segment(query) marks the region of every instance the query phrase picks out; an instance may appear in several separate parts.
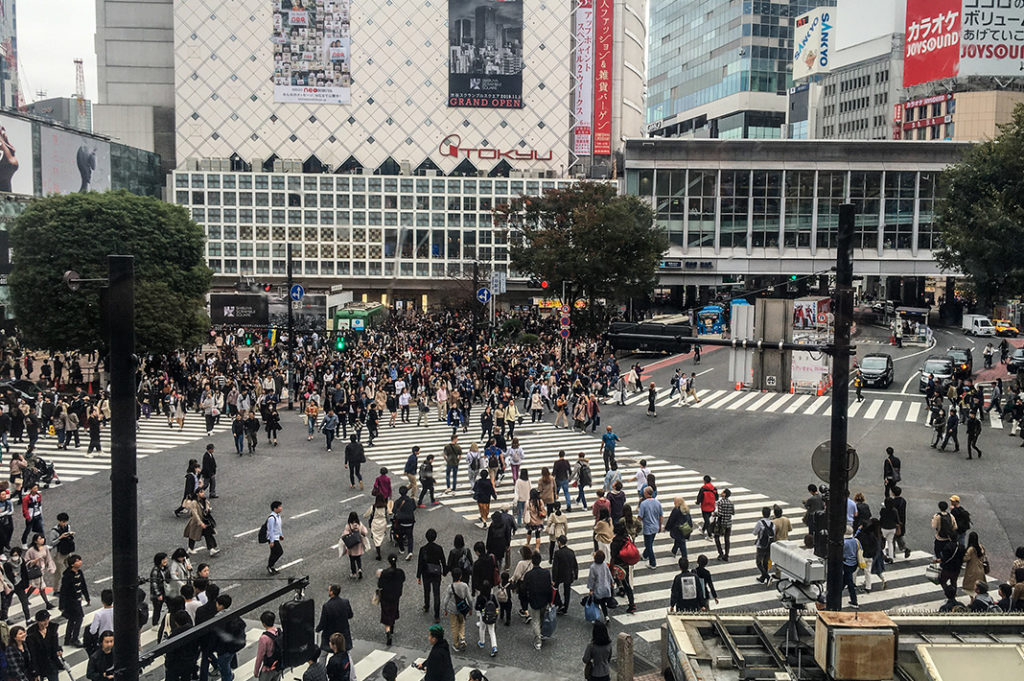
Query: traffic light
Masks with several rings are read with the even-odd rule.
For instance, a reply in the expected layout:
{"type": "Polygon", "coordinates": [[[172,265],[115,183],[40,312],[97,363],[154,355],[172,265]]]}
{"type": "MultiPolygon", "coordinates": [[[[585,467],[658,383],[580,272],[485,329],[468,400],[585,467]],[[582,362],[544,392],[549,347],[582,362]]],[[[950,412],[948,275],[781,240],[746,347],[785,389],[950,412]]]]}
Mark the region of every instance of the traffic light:
{"type": "Polygon", "coordinates": [[[339,333],[335,339],[335,350],[340,351],[344,351],[346,348],[346,340],[344,335],[339,333]]]}
{"type": "Polygon", "coordinates": [[[542,280],[538,278],[532,278],[528,280],[527,287],[533,289],[549,289],[550,283],[546,280],[542,280]]]}
{"type": "Polygon", "coordinates": [[[546,280],[542,280],[540,283],[540,287],[543,289],[548,289],[549,287],[549,282],[546,280]]]}
{"type": "Polygon", "coordinates": [[[793,274],[791,275],[790,276],[790,280],[793,281],[797,280],[798,276],[794,274],[793,274]]]}
{"type": "Polygon", "coordinates": [[[279,644],[282,654],[281,668],[297,668],[307,663],[311,657],[311,653],[317,650],[314,628],[314,603],[312,599],[286,601],[279,608],[279,619],[282,639],[279,644]]]}
{"type": "Polygon", "coordinates": [[[272,289],[272,284],[268,283],[264,283],[263,286],[263,291],[266,292],[270,292],[272,289]]]}
{"type": "Polygon", "coordinates": [[[247,332],[244,337],[244,341],[246,346],[250,346],[253,345],[254,339],[254,337],[252,333],[247,332]]]}

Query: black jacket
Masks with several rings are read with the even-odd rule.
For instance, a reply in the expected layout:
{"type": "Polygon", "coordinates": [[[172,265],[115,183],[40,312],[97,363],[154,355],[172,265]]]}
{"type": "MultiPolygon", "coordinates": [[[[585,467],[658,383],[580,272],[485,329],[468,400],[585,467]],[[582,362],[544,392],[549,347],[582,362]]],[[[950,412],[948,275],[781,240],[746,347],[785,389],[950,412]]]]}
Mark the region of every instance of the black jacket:
{"type": "Polygon", "coordinates": [[[210,451],[206,451],[203,456],[201,470],[202,477],[207,479],[215,475],[217,471],[217,463],[214,455],[210,451]]]}
{"type": "Polygon", "coordinates": [[[444,550],[440,545],[435,542],[429,542],[421,548],[419,552],[416,576],[419,579],[430,576],[433,578],[439,578],[448,572],[445,557],[444,550]],[[428,573],[427,564],[436,564],[440,565],[440,574],[432,576],[428,573]]]}
{"type": "Polygon", "coordinates": [[[526,573],[523,580],[526,589],[528,605],[533,609],[542,609],[552,602],[553,592],[553,585],[550,572],[543,568],[536,566],[526,573]]]}
{"type": "Polygon", "coordinates": [[[355,463],[360,464],[366,461],[364,449],[361,443],[357,442],[350,442],[345,446],[344,460],[345,464],[351,464],[355,463]]]}
{"type": "Polygon", "coordinates": [[[58,641],[57,624],[51,620],[44,638],[39,631],[37,623],[29,627],[25,644],[30,653],[35,671],[43,677],[55,674],[62,668],[58,654],[62,649],[58,641]]]}
{"type": "Polygon", "coordinates": [[[506,520],[503,513],[497,521],[492,522],[488,528],[486,538],[486,551],[502,558],[508,550],[511,543],[513,531],[512,524],[506,520]]]}
{"type": "MultiPolygon", "coordinates": [[[[165,654],[165,669],[179,674],[189,673],[196,665],[199,649],[198,641],[194,640],[184,644],[165,654]]],[[[180,627],[172,628],[170,632],[171,638],[192,628],[191,623],[180,627]]]]}
{"type": "Polygon", "coordinates": [[[344,635],[350,635],[349,620],[354,616],[349,600],[339,597],[330,597],[322,606],[320,618],[315,631],[321,632],[321,650],[329,650],[329,638],[334,633],[340,633],[344,635]]]}
{"type": "Polygon", "coordinates": [[[81,609],[82,605],[78,598],[79,592],[86,602],[90,600],[86,579],[82,570],[75,571],[70,568],[66,568],[62,576],[59,603],[59,608],[62,612],[70,610],[81,609]]]}
{"type": "MultiPolygon", "coordinates": [[[[109,681],[105,675],[113,668],[114,663],[113,652],[105,653],[101,649],[97,649],[89,658],[86,675],[89,681],[109,681]]],[[[113,676],[111,673],[111,680],[113,676]]]]}
{"type": "Polygon", "coordinates": [[[495,562],[494,557],[490,554],[486,554],[481,556],[474,562],[472,571],[471,586],[473,592],[476,593],[482,589],[482,584],[485,580],[493,586],[495,567],[495,562]]]}
{"type": "Polygon", "coordinates": [[[434,644],[431,649],[424,664],[425,674],[422,681],[455,681],[455,676],[454,669],[451,656],[451,652],[447,641],[441,640],[434,644]]]}
{"type": "Polygon", "coordinates": [[[329,681],[350,681],[351,677],[351,660],[348,652],[340,652],[332,655],[326,665],[327,676],[329,681]]]}
{"type": "Polygon", "coordinates": [[[408,495],[398,497],[393,506],[393,522],[399,525],[412,525],[415,521],[416,501],[408,495]]]}
{"type": "Polygon", "coordinates": [[[572,583],[578,579],[578,565],[575,553],[567,546],[557,549],[553,556],[551,571],[551,576],[554,583],[559,584],[567,582],[572,583]]]}

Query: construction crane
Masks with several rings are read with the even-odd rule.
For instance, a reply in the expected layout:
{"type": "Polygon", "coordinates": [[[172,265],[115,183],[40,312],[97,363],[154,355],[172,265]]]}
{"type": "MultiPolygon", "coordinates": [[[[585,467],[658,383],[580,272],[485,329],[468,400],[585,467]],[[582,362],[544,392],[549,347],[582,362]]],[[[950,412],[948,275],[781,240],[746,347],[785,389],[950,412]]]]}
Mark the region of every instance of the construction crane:
{"type": "Polygon", "coordinates": [[[79,120],[84,121],[87,115],[84,68],[83,60],[77,57],[74,61],[76,73],[76,94],[74,95],[77,101],[79,120]]]}

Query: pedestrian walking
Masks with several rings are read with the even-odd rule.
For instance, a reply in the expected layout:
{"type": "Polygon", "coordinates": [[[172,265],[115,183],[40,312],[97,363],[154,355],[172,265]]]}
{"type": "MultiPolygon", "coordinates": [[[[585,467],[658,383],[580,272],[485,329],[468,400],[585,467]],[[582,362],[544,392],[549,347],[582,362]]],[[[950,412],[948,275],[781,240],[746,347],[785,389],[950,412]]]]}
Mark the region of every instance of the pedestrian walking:
{"type": "Polygon", "coordinates": [[[392,646],[395,624],[400,615],[399,609],[405,578],[405,572],[397,566],[398,555],[392,552],[387,558],[388,566],[379,572],[375,597],[380,607],[380,622],[385,628],[387,646],[392,646]]]}
{"type": "Polygon", "coordinates": [[[971,515],[969,511],[963,507],[959,496],[954,494],[950,498],[949,504],[950,504],[949,512],[955,522],[956,539],[963,548],[966,548],[966,540],[967,534],[972,526],[971,515]]]}
{"type": "Polygon", "coordinates": [[[455,674],[451,656],[451,651],[444,637],[444,630],[438,623],[429,628],[428,635],[428,641],[431,647],[426,659],[423,663],[413,663],[413,667],[426,672],[422,681],[455,681],[455,674]]]}
{"type": "Polygon", "coordinates": [[[692,612],[707,610],[707,590],[699,575],[695,572],[690,571],[689,560],[685,557],[681,557],[678,562],[680,572],[674,577],[670,592],[670,603],[669,608],[670,612],[692,612]]]}
{"type": "Polygon", "coordinates": [[[176,517],[188,516],[188,512],[185,508],[185,502],[193,497],[198,489],[202,486],[201,467],[196,459],[190,459],[187,466],[186,471],[182,498],[178,508],[174,512],[176,517]]]}
{"type": "Polygon", "coordinates": [[[206,496],[206,489],[200,488],[192,498],[183,503],[189,514],[189,520],[185,527],[183,535],[187,540],[189,553],[194,555],[196,542],[200,539],[204,539],[211,556],[216,556],[219,552],[215,536],[216,530],[216,522],[212,514],[211,506],[206,496]]]}
{"type": "Polygon", "coordinates": [[[970,411],[966,425],[967,441],[967,451],[968,455],[967,459],[973,459],[972,450],[977,452],[978,458],[982,458],[982,452],[977,445],[981,432],[981,422],[976,411],[970,411]]]}
{"type": "Polygon", "coordinates": [[[58,641],[57,626],[51,622],[50,613],[46,610],[40,610],[36,614],[34,623],[28,629],[25,642],[31,661],[31,665],[36,677],[50,681],[57,681],[59,673],[63,668],[63,651],[58,641]]]}
{"type": "Polygon", "coordinates": [[[387,536],[388,530],[388,519],[392,511],[392,501],[382,494],[375,494],[374,499],[364,517],[370,520],[370,537],[376,553],[375,560],[382,560],[381,548],[387,536]]]}
{"type": "Polygon", "coordinates": [[[491,500],[497,500],[497,496],[492,477],[485,471],[480,471],[479,476],[473,486],[473,497],[477,504],[480,520],[477,526],[482,529],[486,529],[490,511],[491,500]]]}
{"type": "Polygon", "coordinates": [[[527,572],[523,578],[534,637],[534,647],[539,651],[542,646],[541,628],[544,617],[553,600],[553,585],[550,572],[541,567],[541,555],[535,551],[531,559],[532,569],[527,572]]]}
{"type": "Polygon", "coordinates": [[[895,456],[893,447],[886,447],[886,458],[883,462],[883,470],[884,494],[887,499],[890,496],[892,487],[901,481],[901,462],[899,458],[895,456]]]}
{"type": "Polygon", "coordinates": [[[446,587],[441,598],[441,611],[448,617],[451,630],[451,636],[455,651],[464,651],[466,647],[466,620],[473,613],[472,596],[469,585],[463,581],[463,570],[459,567],[455,567],[450,570],[451,582],[446,587]]]}
{"type": "Polygon", "coordinates": [[[735,512],[734,504],[730,499],[731,489],[724,488],[716,503],[712,522],[715,545],[718,551],[718,559],[724,562],[729,562],[731,530],[732,526],[732,519],[735,512]]]}
{"type": "Polygon", "coordinates": [[[266,530],[265,534],[269,548],[269,555],[266,568],[268,573],[272,575],[279,573],[275,565],[283,554],[283,534],[281,512],[284,504],[280,501],[276,500],[271,502],[270,508],[271,512],[265,523],[266,530]]]}
{"type": "Polygon", "coordinates": [[[955,447],[954,452],[959,452],[958,430],[959,426],[959,417],[956,409],[951,407],[945,425],[945,434],[942,443],[939,447],[940,451],[944,451],[951,438],[955,447]]]}
{"type": "Polygon", "coordinates": [[[864,381],[861,369],[858,368],[855,373],[853,380],[853,384],[855,388],[857,402],[863,402],[863,397],[862,393],[863,389],[864,381]]]}
{"type": "Polygon", "coordinates": [[[426,459],[420,467],[419,472],[419,481],[421,488],[417,504],[419,508],[425,508],[423,501],[426,495],[429,494],[432,506],[438,504],[435,497],[434,488],[435,482],[434,478],[433,465],[434,455],[427,455],[426,459]]]}
{"type": "Polygon", "coordinates": [[[65,565],[68,557],[76,552],[75,534],[70,525],[70,516],[65,512],[60,512],[57,516],[57,525],[51,528],[49,535],[49,544],[57,565],[65,565]]]}
{"type": "Polygon", "coordinates": [[[155,627],[160,621],[160,613],[168,594],[167,587],[170,582],[170,575],[168,569],[168,555],[164,552],[159,552],[154,555],[153,564],[149,574],[149,589],[152,608],[152,616],[151,625],[155,627]]]}
{"type": "Polygon", "coordinates": [[[572,584],[578,579],[579,573],[578,562],[574,551],[568,547],[566,534],[562,534],[557,537],[558,548],[554,553],[551,559],[551,572],[552,580],[556,590],[561,588],[562,592],[559,614],[567,614],[570,602],[572,584]]]}
{"type": "Polygon", "coordinates": [[[331,636],[328,643],[328,649],[332,654],[326,665],[326,672],[328,681],[355,681],[354,666],[344,636],[336,633],[331,636]]]}
{"type": "Polygon", "coordinates": [[[417,472],[418,470],[418,458],[420,446],[413,446],[410,454],[406,461],[403,472],[409,482],[408,489],[410,496],[416,497],[418,482],[417,472]]]}
{"type": "Polygon", "coordinates": [[[957,527],[955,518],[948,511],[949,506],[945,500],[938,502],[938,511],[933,517],[931,521],[931,526],[935,533],[933,552],[935,557],[941,559],[946,546],[951,543],[959,544],[957,540],[957,527]]]}
{"type": "Polygon", "coordinates": [[[350,441],[346,446],[344,456],[344,466],[349,470],[350,485],[350,489],[354,489],[358,480],[360,490],[363,490],[363,481],[360,468],[366,459],[363,445],[359,442],[357,434],[350,435],[350,441]]]}
{"type": "Polygon", "coordinates": [[[363,574],[362,567],[362,557],[365,551],[365,545],[368,529],[360,522],[358,512],[352,511],[349,515],[348,520],[338,544],[339,548],[339,557],[345,555],[349,556],[350,570],[350,579],[362,579],[363,574]]]}
{"type": "Polygon", "coordinates": [[[655,535],[663,529],[663,510],[660,501],[654,498],[654,489],[648,486],[644,490],[644,500],[640,502],[637,511],[638,516],[642,523],[642,529],[644,540],[644,549],[642,556],[648,559],[648,568],[653,570],[657,567],[654,546],[655,535]]]}
{"type": "Polygon", "coordinates": [[[275,625],[276,617],[273,611],[268,610],[261,613],[260,621],[264,629],[259,636],[253,674],[258,681],[280,681],[283,674],[283,643],[280,639],[282,635],[280,628],[275,625]]]}
{"type": "Polygon", "coordinates": [[[448,572],[443,548],[436,543],[437,533],[435,529],[429,528],[425,534],[426,544],[419,550],[416,575],[417,583],[423,586],[423,612],[427,613],[431,607],[431,594],[433,594],[433,611],[435,624],[440,622],[440,587],[443,576],[448,572]]]}
{"type": "Polygon", "coordinates": [[[771,521],[771,508],[766,506],[761,509],[762,516],[755,524],[752,533],[755,539],[756,563],[759,574],[757,579],[759,583],[767,584],[770,580],[769,570],[770,556],[770,548],[775,539],[775,530],[774,525],[771,521]]]}
{"type": "Polygon", "coordinates": [[[582,659],[584,666],[584,678],[594,681],[609,681],[611,677],[611,670],[612,642],[605,622],[597,621],[592,624],[592,632],[590,641],[584,651],[582,659]]]}
{"type": "Polygon", "coordinates": [[[977,531],[971,531],[968,535],[966,549],[963,560],[963,578],[962,587],[967,593],[973,589],[973,585],[979,582],[986,582],[990,569],[988,557],[984,547],[980,543],[977,531]]]}
{"type": "Polygon", "coordinates": [[[328,408],[320,428],[325,437],[325,451],[332,452],[332,446],[339,423],[338,417],[332,409],[328,408]]]}
{"type": "Polygon", "coordinates": [[[854,535],[852,527],[847,524],[843,545],[843,585],[848,591],[850,603],[850,607],[855,609],[859,607],[854,576],[859,568],[864,564],[864,560],[860,543],[854,535]]]}
{"type": "Polygon", "coordinates": [[[61,613],[66,620],[64,642],[65,646],[83,647],[80,638],[80,629],[84,618],[83,603],[88,607],[91,603],[86,579],[82,570],[83,562],[81,556],[74,554],[68,558],[66,568],[61,579],[59,606],[61,613]]]}
{"type": "Polygon", "coordinates": [[[680,557],[687,558],[687,548],[686,543],[692,534],[693,520],[683,497],[678,496],[673,499],[673,508],[666,523],[665,527],[673,541],[671,552],[674,557],[679,552],[680,557]]]}
{"type": "Polygon", "coordinates": [[[454,493],[456,491],[458,472],[458,467],[463,455],[461,447],[458,443],[458,435],[453,434],[443,450],[446,466],[445,470],[446,486],[444,494],[454,493]]]}
{"type": "Polygon", "coordinates": [[[337,635],[342,637],[343,650],[347,652],[352,650],[352,638],[350,626],[350,620],[355,617],[349,600],[341,596],[341,588],[339,584],[331,584],[328,588],[328,597],[321,607],[320,617],[315,629],[320,635],[320,649],[325,651],[332,648],[331,643],[332,638],[337,635]]]}
{"type": "Polygon", "coordinates": [[[200,475],[208,492],[207,498],[211,499],[218,498],[216,491],[216,486],[217,464],[215,457],[215,446],[211,443],[206,446],[206,450],[204,453],[200,470],[200,475]]]}
{"type": "Polygon", "coordinates": [[[411,561],[414,541],[413,534],[415,522],[416,501],[409,495],[407,486],[400,486],[399,491],[399,498],[394,502],[392,523],[399,550],[403,552],[407,552],[406,561],[411,561]]]}
{"type": "MultiPolygon", "coordinates": [[[[617,434],[613,430],[611,425],[607,425],[604,433],[601,438],[601,453],[605,469],[605,474],[607,475],[615,462],[615,450],[616,446],[621,440],[617,434]]],[[[611,488],[606,485],[606,490],[611,488]]]]}
{"type": "Polygon", "coordinates": [[[657,417],[656,408],[657,389],[655,383],[651,382],[649,386],[647,398],[648,405],[647,414],[650,417],[657,417]]]}
{"type": "Polygon", "coordinates": [[[636,546],[632,545],[633,558],[627,560],[622,551],[633,543],[624,522],[620,522],[615,525],[613,538],[609,547],[610,551],[610,557],[609,561],[613,579],[624,592],[628,600],[627,615],[636,612],[635,598],[632,586],[632,566],[636,561],[636,546]]]}
{"type": "Polygon", "coordinates": [[[245,424],[243,418],[243,414],[237,411],[231,424],[231,431],[237,455],[242,456],[244,452],[245,442],[245,424]]]}
{"type": "Polygon", "coordinates": [[[34,588],[41,597],[47,609],[52,609],[52,605],[47,596],[47,575],[54,575],[57,571],[57,566],[53,559],[50,549],[46,544],[45,537],[38,533],[33,535],[31,544],[24,554],[25,570],[30,586],[28,593],[34,588]]]}

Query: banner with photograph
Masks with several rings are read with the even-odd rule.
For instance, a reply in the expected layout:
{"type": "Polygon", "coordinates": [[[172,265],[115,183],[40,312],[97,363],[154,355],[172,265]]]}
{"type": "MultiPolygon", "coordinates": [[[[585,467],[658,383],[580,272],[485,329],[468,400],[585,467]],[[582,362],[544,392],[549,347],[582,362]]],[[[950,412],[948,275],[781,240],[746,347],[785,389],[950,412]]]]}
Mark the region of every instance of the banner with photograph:
{"type": "Polygon", "coordinates": [[[449,106],[480,108],[522,108],[523,32],[523,0],[449,0],[449,106]]]}
{"type": "Polygon", "coordinates": [[[327,328],[327,296],[324,294],[306,293],[301,301],[297,302],[291,300],[288,295],[270,297],[269,302],[269,322],[271,326],[287,329],[288,319],[288,307],[292,307],[293,328],[298,332],[311,332],[316,331],[323,334],[327,328]]]}
{"type": "Polygon", "coordinates": [[[273,19],[274,71],[272,76],[276,103],[350,104],[351,100],[350,0],[270,0],[273,4],[273,19]]]}
{"type": "Polygon", "coordinates": [[[111,164],[109,143],[103,140],[40,125],[41,149],[42,191],[44,195],[53,193],[64,194],[92,191],[108,191],[111,187],[111,164]]]}
{"type": "Polygon", "coordinates": [[[594,15],[593,0],[579,0],[575,16],[576,22],[576,49],[574,66],[575,86],[575,105],[574,152],[578,155],[590,155],[592,139],[594,68],[594,15]]]}
{"type": "Polygon", "coordinates": [[[31,123],[25,120],[5,115],[0,115],[0,191],[28,195],[34,195],[34,176],[31,123]]]}

